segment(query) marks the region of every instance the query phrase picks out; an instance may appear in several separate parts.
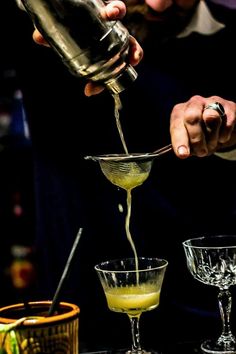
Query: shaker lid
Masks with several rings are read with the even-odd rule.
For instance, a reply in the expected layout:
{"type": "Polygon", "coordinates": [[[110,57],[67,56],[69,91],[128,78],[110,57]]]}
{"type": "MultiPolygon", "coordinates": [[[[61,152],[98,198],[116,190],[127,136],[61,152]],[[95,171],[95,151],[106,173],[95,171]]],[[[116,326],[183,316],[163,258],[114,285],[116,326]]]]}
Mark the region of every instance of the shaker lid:
{"type": "Polygon", "coordinates": [[[124,90],[134,81],[135,81],[138,75],[135,69],[131,65],[127,65],[125,69],[120,74],[115,77],[114,77],[106,82],[105,83],[105,84],[109,91],[111,91],[112,94],[118,94],[124,90]]]}

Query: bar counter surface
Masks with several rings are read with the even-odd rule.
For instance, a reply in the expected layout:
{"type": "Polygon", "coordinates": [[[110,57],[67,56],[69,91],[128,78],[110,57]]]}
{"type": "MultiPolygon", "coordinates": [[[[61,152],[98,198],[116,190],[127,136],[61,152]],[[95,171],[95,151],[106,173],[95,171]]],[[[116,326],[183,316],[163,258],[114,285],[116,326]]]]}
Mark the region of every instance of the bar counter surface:
{"type": "MultiPolygon", "coordinates": [[[[168,348],[164,349],[158,348],[158,346],[154,349],[147,349],[147,354],[203,354],[202,350],[200,348],[201,342],[186,342],[184,343],[180,343],[172,344],[170,343],[168,348]]],[[[86,351],[85,349],[80,352],[80,354],[125,354],[129,349],[127,348],[125,349],[107,349],[95,351],[86,351]]]]}

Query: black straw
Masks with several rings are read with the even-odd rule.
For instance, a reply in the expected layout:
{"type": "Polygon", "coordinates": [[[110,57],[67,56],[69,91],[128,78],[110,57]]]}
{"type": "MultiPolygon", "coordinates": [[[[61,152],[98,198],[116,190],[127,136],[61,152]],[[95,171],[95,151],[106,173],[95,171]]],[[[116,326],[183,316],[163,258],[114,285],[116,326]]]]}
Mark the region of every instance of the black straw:
{"type": "Polygon", "coordinates": [[[80,238],[82,234],[83,228],[80,228],[78,232],[75,240],[70,253],[66,264],[62,275],[57,288],[55,294],[53,298],[52,303],[49,309],[48,316],[52,316],[54,312],[55,312],[58,305],[59,301],[58,301],[61,290],[67,277],[69,273],[69,272],[75,252],[77,248],[80,238]]]}

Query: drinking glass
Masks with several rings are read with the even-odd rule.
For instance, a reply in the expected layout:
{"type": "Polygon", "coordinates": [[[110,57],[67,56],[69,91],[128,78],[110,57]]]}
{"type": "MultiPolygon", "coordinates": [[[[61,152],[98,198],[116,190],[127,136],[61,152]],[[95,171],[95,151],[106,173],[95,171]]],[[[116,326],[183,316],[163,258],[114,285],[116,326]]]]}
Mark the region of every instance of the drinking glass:
{"type": "Polygon", "coordinates": [[[217,354],[217,353],[232,354],[236,354],[236,341],[235,337],[232,333],[231,328],[230,319],[232,303],[232,296],[229,287],[236,284],[236,236],[232,235],[219,235],[217,236],[205,236],[186,240],[183,243],[186,259],[188,269],[195,279],[205,284],[215,286],[219,288],[218,297],[219,308],[222,322],[222,332],[217,340],[207,340],[201,344],[202,351],[206,353],[217,354]]]}
{"type": "Polygon", "coordinates": [[[146,353],[145,349],[141,349],[139,327],[139,322],[140,316],[143,312],[155,309],[159,305],[161,289],[165,272],[168,263],[165,259],[139,257],[137,258],[129,258],[112,260],[103,262],[95,266],[95,268],[103,288],[109,309],[113,311],[127,314],[130,320],[132,337],[132,349],[126,353],[137,354],[146,353]]]}

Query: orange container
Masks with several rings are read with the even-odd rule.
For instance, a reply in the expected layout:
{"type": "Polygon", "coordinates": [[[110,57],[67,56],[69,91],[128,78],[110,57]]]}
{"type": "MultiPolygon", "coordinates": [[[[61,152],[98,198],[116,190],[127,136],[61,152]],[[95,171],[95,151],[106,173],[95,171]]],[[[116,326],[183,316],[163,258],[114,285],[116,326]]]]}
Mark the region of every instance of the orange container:
{"type": "Polygon", "coordinates": [[[5,350],[6,354],[28,354],[39,353],[50,354],[54,353],[71,354],[79,354],[79,307],[74,304],[63,302],[59,304],[57,313],[53,316],[47,317],[48,312],[52,301],[38,301],[36,302],[29,302],[29,309],[25,308],[24,304],[19,304],[11,305],[6,307],[0,308],[0,348],[5,350]]]}

